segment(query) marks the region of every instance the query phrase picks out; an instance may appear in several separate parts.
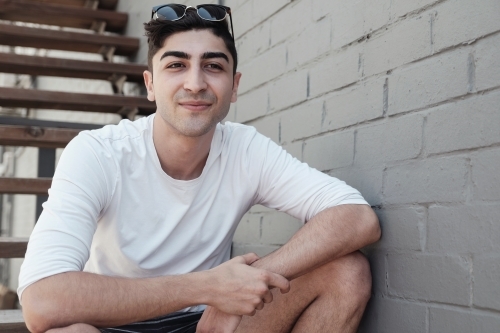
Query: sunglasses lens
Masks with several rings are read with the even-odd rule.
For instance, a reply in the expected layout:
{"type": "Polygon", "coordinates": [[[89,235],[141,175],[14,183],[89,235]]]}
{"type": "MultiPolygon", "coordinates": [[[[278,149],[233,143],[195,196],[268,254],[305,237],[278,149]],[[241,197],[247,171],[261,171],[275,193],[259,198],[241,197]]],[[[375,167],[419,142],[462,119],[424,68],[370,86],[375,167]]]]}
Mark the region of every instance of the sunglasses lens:
{"type": "Polygon", "coordinates": [[[198,7],[198,13],[200,17],[206,20],[212,21],[216,21],[224,19],[226,16],[226,11],[225,9],[218,6],[212,5],[203,5],[198,7]]]}
{"type": "Polygon", "coordinates": [[[177,5],[174,4],[166,6],[159,8],[156,13],[157,13],[159,19],[168,20],[172,21],[180,18],[184,15],[185,9],[185,7],[181,5],[177,5]]]}

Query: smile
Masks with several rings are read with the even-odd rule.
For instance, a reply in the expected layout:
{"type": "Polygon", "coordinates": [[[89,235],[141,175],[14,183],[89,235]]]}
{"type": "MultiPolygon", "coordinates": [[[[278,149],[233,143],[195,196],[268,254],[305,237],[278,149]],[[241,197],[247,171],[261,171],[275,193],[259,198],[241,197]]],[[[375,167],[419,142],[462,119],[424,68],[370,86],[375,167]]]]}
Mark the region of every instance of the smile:
{"type": "Polygon", "coordinates": [[[179,103],[180,106],[191,111],[203,111],[208,109],[212,105],[211,103],[196,101],[187,101],[189,102],[185,102],[179,103]]]}

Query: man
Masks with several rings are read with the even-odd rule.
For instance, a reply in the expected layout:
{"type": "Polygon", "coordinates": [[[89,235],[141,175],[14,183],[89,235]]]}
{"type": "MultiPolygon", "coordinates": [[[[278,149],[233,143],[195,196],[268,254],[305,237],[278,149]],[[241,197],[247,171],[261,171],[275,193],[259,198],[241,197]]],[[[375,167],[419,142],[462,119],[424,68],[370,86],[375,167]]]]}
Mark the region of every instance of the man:
{"type": "Polygon", "coordinates": [[[356,250],[378,240],[380,233],[377,217],[356,190],[299,162],[271,141],[247,126],[220,122],[227,115],[231,101],[235,103],[241,74],[236,71],[237,59],[234,41],[225,19],[230,8],[213,5],[200,5],[197,10],[180,5],[165,5],[153,8],[153,20],[145,25],[149,44],[149,69],[144,74],[149,99],[157,103],[157,114],[134,122],[123,121],[118,125],[80,134],[65,150],[53,180],[49,199],[31,237],[21,274],[19,292],[27,325],[34,332],[355,332],[370,295],[371,283],[367,260],[356,250]],[[261,204],[284,211],[307,222],[282,248],[262,258],[249,254],[229,260],[231,241],[238,222],[253,204],[261,204]]]}

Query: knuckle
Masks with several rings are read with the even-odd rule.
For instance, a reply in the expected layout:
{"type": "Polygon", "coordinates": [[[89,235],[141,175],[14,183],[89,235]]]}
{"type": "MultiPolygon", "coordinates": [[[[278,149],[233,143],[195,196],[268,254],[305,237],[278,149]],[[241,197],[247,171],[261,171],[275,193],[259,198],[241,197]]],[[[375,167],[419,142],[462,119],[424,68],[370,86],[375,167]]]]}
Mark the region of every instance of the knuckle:
{"type": "Polygon", "coordinates": [[[253,306],[247,306],[245,310],[245,314],[250,315],[255,312],[255,307],[253,306]]]}
{"type": "Polygon", "coordinates": [[[256,293],[260,295],[264,295],[269,291],[266,285],[258,285],[260,286],[256,287],[256,293]]]}

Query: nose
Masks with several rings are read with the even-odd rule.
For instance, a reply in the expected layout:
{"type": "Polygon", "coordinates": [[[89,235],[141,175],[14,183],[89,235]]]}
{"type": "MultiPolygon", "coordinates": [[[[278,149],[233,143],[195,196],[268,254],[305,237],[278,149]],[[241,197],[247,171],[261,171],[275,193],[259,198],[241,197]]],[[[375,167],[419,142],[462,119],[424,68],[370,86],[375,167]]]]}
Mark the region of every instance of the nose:
{"type": "Polygon", "coordinates": [[[207,85],[203,71],[201,69],[194,67],[193,67],[188,71],[184,84],[184,89],[193,93],[197,93],[203,91],[207,89],[207,85]]]}

